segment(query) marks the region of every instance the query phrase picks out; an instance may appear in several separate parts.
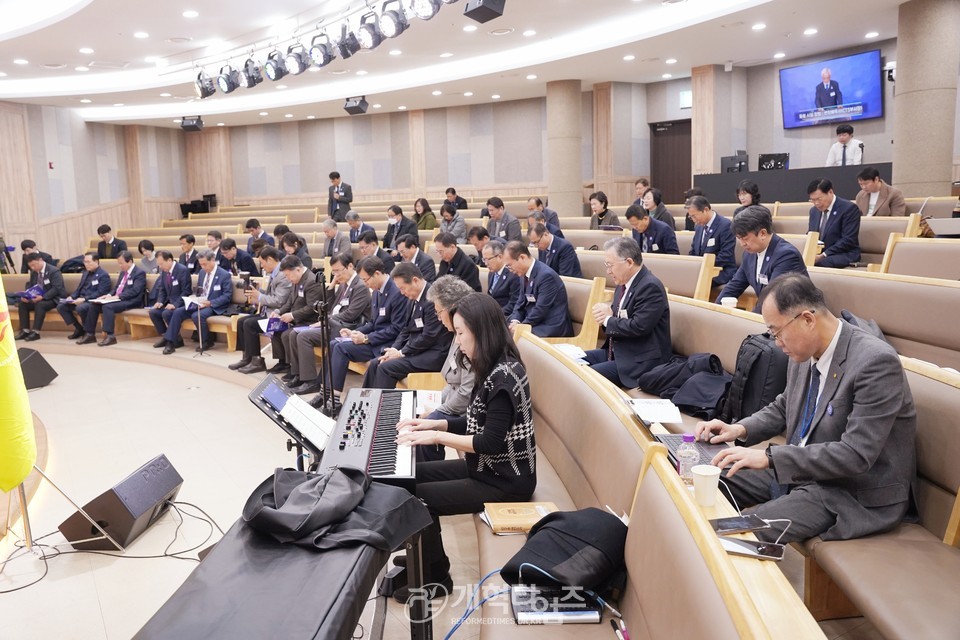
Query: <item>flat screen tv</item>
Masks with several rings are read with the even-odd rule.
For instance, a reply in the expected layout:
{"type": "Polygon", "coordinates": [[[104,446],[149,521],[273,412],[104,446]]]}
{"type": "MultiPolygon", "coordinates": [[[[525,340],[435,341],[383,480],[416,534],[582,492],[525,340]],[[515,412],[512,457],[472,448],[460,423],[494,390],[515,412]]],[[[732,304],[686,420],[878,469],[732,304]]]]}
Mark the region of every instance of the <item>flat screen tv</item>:
{"type": "Polygon", "coordinates": [[[780,69],[781,104],[785,129],[877,118],[883,116],[883,100],[881,58],[879,49],[794,67],[780,69]]]}

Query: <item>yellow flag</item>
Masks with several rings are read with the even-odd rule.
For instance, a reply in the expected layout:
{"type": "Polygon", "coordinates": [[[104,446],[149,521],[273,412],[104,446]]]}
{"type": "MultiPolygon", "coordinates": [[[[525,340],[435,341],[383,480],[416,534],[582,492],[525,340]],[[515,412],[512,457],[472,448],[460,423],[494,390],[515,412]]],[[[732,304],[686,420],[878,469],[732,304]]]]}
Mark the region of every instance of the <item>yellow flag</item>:
{"type": "Polygon", "coordinates": [[[36,459],[36,444],[31,411],[15,343],[5,291],[0,279],[0,491],[10,491],[23,482],[30,472],[36,459]]]}

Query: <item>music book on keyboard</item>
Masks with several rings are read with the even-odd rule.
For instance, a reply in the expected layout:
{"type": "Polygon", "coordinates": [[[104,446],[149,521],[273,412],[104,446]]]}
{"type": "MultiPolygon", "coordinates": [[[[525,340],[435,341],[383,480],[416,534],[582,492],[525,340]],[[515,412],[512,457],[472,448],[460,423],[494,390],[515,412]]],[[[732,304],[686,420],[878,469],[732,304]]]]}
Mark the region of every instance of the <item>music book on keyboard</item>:
{"type": "Polygon", "coordinates": [[[516,585],[511,588],[511,604],[516,624],[553,624],[600,623],[602,615],[602,606],[592,597],[579,588],[571,587],[560,589],[548,589],[535,586],[516,585]]]}
{"type": "Polygon", "coordinates": [[[515,503],[484,503],[484,511],[481,517],[491,528],[496,535],[525,534],[541,519],[548,514],[559,510],[553,502],[517,502],[515,503]]]}

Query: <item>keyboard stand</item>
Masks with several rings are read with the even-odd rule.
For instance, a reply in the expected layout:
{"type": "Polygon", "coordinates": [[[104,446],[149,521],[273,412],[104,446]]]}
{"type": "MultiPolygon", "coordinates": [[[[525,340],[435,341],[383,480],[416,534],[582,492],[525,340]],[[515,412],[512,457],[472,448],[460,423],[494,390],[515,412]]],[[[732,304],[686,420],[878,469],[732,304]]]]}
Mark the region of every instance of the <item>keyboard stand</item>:
{"type": "Polygon", "coordinates": [[[423,534],[419,533],[409,538],[405,545],[407,553],[408,586],[413,595],[408,603],[409,611],[411,640],[432,640],[433,636],[431,604],[431,599],[424,597],[417,597],[418,590],[424,586],[424,571],[422,559],[421,538],[423,534]]]}

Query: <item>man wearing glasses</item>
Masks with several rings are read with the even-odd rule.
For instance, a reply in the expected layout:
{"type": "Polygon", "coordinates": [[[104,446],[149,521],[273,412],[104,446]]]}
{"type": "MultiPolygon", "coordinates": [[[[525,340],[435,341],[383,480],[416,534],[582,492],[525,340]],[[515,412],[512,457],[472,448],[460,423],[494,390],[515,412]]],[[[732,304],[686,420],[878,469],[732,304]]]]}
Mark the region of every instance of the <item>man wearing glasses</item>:
{"type": "Polygon", "coordinates": [[[668,361],[672,354],[668,300],[665,289],[659,279],[642,264],[642,254],[638,243],[631,238],[615,238],[607,241],[604,246],[606,271],[613,277],[616,287],[612,304],[598,303],[592,309],[593,316],[604,328],[607,340],[603,346],[586,352],[586,359],[593,369],[618,386],[629,388],[637,388],[639,377],[655,367],[668,361]]]}
{"type": "Polygon", "coordinates": [[[697,423],[697,439],[718,443],[736,441],[737,446],[723,450],[711,463],[727,470],[727,482],[738,505],[768,521],[772,528],[755,532],[761,539],[786,543],[819,536],[824,540],[851,539],[893,529],[905,516],[914,514],[916,408],[898,355],[888,343],[838,319],[827,308],[822,294],[805,275],[789,274],[774,280],[761,296],[762,315],[770,333],[790,360],[785,391],[766,407],[732,426],[719,420],[697,423]],[[782,434],[787,444],[763,449],[747,448],[782,434]]]}

